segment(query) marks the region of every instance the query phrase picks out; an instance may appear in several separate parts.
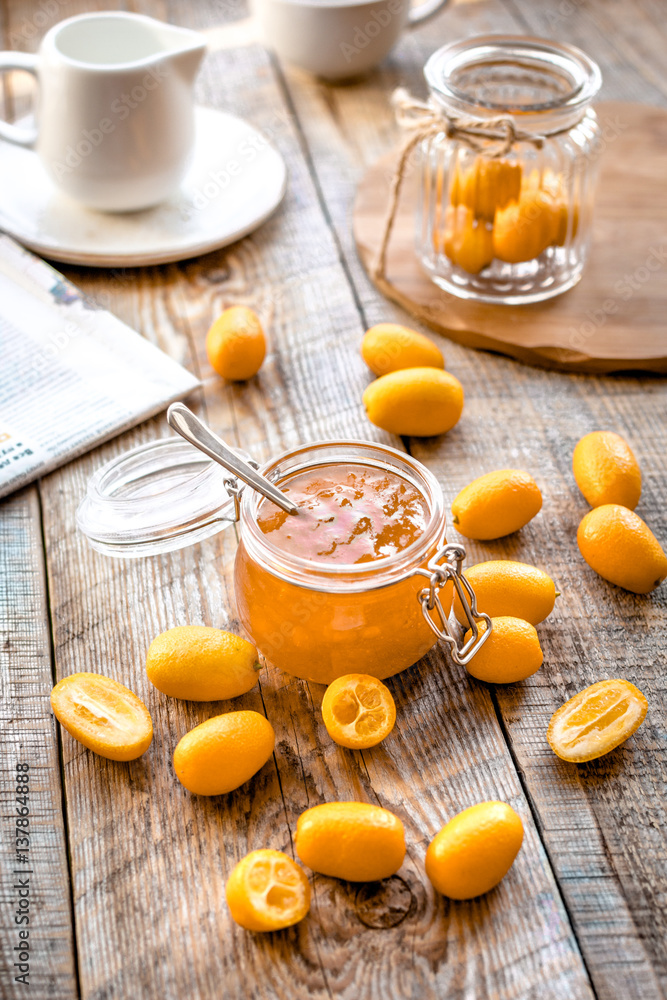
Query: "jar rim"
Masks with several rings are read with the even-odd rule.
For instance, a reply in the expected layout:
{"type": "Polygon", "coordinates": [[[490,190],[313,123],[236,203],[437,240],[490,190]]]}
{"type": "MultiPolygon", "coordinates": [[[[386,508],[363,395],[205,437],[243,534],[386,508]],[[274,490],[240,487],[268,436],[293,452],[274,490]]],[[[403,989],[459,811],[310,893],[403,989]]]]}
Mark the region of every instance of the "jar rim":
{"type": "Polygon", "coordinates": [[[327,563],[289,553],[275,544],[259,528],[256,515],[265,498],[247,488],[243,491],[240,510],[241,536],[250,557],[261,563],[268,571],[286,582],[318,591],[329,592],[338,588],[356,592],[382,588],[409,577],[442,539],[446,523],[443,494],[438,480],[423,464],[406,453],[380,443],[358,440],[325,440],[290,449],[265,464],[260,471],[274,483],[298,471],[342,461],[346,463],[388,468],[412,482],[420,490],[428,506],[428,522],[421,536],[404,549],[382,559],[361,563],[327,563]]]}
{"type": "Polygon", "coordinates": [[[548,134],[546,121],[550,116],[557,117],[565,115],[573,122],[580,119],[600,88],[602,79],[598,64],[576,46],[534,36],[489,34],[457,41],[442,47],[429,58],[424,69],[425,78],[433,94],[446,108],[460,114],[482,119],[502,115],[516,116],[523,126],[535,124],[548,134]],[[481,100],[456,85],[456,74],[462,70],[478,66],[497,66],[506,62],[547,71],[569,86],[553,100],[524,104],[513,107],[504,102],[481,100]]]}

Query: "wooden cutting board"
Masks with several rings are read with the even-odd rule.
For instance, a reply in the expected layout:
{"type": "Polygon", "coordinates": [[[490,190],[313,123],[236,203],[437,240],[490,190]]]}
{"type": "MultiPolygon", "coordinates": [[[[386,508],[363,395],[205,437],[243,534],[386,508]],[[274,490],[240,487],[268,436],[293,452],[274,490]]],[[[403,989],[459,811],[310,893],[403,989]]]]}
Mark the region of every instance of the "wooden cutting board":
{"type": "MultiPolygon", "coordinates": [[[[405,177],[387,259],[388,286],[382,290],[409,312],[444,335],[467,346],[503,352],[532,364],[572,371],[601,372],[636,369],[667,373],[667,110],[635,103],[607,102],[597,106],[605,140],[591,254],[579,285],[560,296],[542,303],[519,306],[490,305],[457,298],[437,287],[422,268],[414,250],[414,169],[405,177]]],[[[373,164],[359,185],[354,210],[354,234],[359,254],[368,272],[379,246],[397,150],[373,164]]]]}

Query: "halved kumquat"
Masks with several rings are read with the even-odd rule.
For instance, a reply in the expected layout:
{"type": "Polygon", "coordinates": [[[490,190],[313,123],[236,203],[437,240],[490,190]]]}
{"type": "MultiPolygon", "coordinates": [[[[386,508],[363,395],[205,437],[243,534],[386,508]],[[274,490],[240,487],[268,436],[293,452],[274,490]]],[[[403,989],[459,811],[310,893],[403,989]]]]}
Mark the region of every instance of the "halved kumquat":
{"type": "Polygon", "coordinates": [[[361,674],[349,674],[338,678],[329,685],[325,693],[322,704],[323,719],[328,733],[337,744],[352,749],[364,749],[377,745],[392,731],[396,717],[395,703],[389,690],[381,681],[371,675],[361,674]]]}
{"type": "Polygon", "coordinates": [[[648,705],[646,698],[633,684],[623,679],[611,679],[597,682],[577,694],[558,709],[551,718],[547,732],[547,739],[552,749],[561,759],[571,762],[585,762],[599,757],[616,748],[638,729],[645,717],[648,705]]]}
{"type": "Polygon", "coordinates": [[[129,761],[140,757],[148,748],[152,740],[153,732],[151,717],[144,703],[129,689],[113,679],[91,672],[81,672],[70,675],[58,682],[52,691],[50,700],[54,714],[63,727],[80,743],[100,756],[117,761],[129,761]]]}
{"type": "Polygon", "coordinates": [[[264,932],[282,929],[293,925],[305,917],[310,907],[310,886],[306,875],[302,868],[283,852],[267,849],[259,849],[248,854],[234,867],[225,887],[226,898],[233,918],[238,924],[248,930],[264,932]]]}

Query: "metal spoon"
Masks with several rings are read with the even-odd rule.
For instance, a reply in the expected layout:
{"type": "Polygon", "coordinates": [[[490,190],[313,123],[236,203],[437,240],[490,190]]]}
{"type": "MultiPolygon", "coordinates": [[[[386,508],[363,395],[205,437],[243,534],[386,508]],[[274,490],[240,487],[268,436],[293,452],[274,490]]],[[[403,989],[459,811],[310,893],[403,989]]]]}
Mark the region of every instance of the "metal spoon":
{"type": "Polygon", "coordinates": [[[167,420],[170,426],[189,442],[261,494],[289,514],[294,515],[299,513],[298,507],[266,478],[250,466],[234,452],[214,433],[185,405],[177,402],[170,405],[167,412],[167,420]]]}

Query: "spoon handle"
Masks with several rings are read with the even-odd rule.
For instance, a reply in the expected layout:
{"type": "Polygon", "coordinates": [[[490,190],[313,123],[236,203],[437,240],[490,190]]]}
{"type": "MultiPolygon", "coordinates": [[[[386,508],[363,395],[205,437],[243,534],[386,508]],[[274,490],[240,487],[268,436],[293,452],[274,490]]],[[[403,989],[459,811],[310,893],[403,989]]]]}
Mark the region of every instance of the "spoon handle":
{"type": "Polygon", "coordinates": [[[172,403],[168,409],[167,418],[169,425],[191,444],[206,454],[255,490],[259,492],[289,514],[298,514],[298,507],[290,500],[267,479],[244,461],[233,451],[185,405],[181,403],[172,403]]]}

